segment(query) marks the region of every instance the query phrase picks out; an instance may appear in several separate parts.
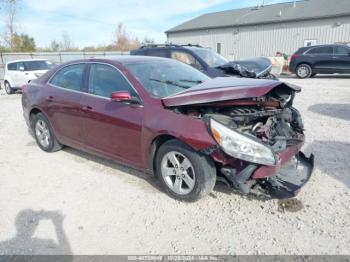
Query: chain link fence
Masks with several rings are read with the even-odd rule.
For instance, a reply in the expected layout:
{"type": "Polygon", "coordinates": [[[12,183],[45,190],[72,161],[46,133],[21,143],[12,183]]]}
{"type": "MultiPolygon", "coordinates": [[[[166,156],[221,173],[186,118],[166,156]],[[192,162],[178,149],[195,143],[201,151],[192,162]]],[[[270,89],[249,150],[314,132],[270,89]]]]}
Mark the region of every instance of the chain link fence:
{"type": "Polygon", "coordinates": [[[28,59],[46,59],[51,61],[57,64],[61,64],[70,61],[79,59],[90,58],[102,57],[111,58],[116,57],[122,55],[128,55],[130,52],[35,52],[31,53],[0,53],[0,79],[2,84],[4,77],[5,67],[6,63],[17,60],[28,59]]]}

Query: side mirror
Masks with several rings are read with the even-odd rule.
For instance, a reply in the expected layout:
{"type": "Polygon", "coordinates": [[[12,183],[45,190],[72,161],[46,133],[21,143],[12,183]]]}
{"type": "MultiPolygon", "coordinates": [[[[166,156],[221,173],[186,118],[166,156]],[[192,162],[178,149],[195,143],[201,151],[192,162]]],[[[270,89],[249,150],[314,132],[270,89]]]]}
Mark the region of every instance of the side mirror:
{"type": "Polygon", "coordinates": [[[20,68],[19,66],[19,71],[23,71],[22,72],[24,71],[24,67],[22,65],[20,68]]]}
{"type": "Polygon", "coordinates": [[[118,92],[113,92],[111,95],[111,100],[117,102],[127,103],[134,104],[138,104],[140,103],[139,99],[136,98],[131,96],[131,94],[127,91],[116,91],[118,92]]]}

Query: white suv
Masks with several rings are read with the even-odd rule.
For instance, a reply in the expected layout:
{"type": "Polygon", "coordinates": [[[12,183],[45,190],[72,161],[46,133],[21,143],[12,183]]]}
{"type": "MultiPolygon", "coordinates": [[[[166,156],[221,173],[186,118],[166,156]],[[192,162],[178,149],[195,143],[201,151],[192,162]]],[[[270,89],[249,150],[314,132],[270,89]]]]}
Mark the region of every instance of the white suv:
{"type": "Polygon", "coordinates": [[[30,82],[30,81],[39,77],[56,65],[48,60],[36,60],[32,59],[30,60],[21,60],[13,61],[6,63],[5,68],[4,84],[7,94],[13,94],[15,90],[20,89],[24,85],[30,82]]]}

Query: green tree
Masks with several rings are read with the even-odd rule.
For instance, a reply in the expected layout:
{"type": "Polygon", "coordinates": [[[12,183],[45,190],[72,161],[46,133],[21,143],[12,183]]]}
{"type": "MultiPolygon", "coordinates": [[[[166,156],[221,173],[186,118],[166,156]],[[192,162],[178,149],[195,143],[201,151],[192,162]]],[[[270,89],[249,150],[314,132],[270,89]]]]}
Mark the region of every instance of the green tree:
{"type": "Polygon", "coordinates": [[[36,50],[36,46],[34,38],[26,34],[20,34],[15,33],[13,37],[13,44],[12,51],[17,52],[32,52],[36,50]]]}

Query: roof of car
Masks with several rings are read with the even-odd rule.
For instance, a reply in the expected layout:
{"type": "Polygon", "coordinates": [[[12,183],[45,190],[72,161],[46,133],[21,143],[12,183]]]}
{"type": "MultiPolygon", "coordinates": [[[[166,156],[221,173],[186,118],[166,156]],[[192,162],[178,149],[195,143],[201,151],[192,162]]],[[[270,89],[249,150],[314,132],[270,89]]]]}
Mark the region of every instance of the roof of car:
{"type": "Polygon", "coordinates": [[[23,62],[38,61],[51,61],[47,59],[21,59],[19,60],[12,60],[7,62],[6,64],[16,63],[23,62]]]}
{"type": "Polygon", "coordinates": [[[321,45],[315,45],[306,47],[302,47],[299,49],[308,49],[322,47],[333,47],[340,46],[350,48],[349,46],[341,44],[325,44],[321,45]]]}

